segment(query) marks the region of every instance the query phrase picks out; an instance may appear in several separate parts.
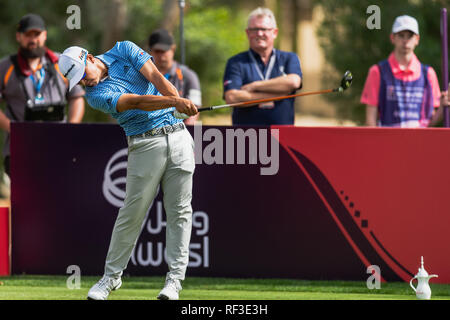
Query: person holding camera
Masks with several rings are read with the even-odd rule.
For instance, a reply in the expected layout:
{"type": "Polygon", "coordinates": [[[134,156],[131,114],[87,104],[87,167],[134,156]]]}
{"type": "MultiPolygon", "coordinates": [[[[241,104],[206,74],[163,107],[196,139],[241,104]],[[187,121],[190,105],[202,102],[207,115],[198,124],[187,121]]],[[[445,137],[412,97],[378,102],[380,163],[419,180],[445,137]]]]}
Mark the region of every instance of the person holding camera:
{"type": "Polygon", "coordinates": [[[10,55],[0,60],[0,102],[5,102],[6,106],[4,110],[0,110],[0,128],[6,132],[3,152],[4,158],[4,168],[6,173],[10,175],[10,153],[9,149],[10,127],[11,122],[36,121],[46,121],[77,123],[81,122],[84,115],[84,100],[85,90],[80,86],[76,86],[69,92],[67,79],[60,73],[58,63],[59,55],[45,46],[47,34],[44,20],[37,14],[28,14],[21,18],[17,27],[16,37],[19,47],[17,54],[10,55]],[[68,111],[65,110],[68,103],[68,111]]]}

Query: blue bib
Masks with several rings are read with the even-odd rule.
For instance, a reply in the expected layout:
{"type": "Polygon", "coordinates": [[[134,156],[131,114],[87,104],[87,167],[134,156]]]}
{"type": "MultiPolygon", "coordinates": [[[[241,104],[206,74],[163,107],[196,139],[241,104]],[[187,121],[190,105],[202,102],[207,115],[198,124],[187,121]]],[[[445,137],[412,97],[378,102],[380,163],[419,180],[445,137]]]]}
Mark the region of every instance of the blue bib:
{"type": "Polygon", "coordinates": [[[414,81],[405,81],[395,78],[390,67],[388,60],[384,60],[378,64],[380,71],[379,111],[380,126],[400,126],[406,123],[425,121],[431,119],[433,108],[433,102],[432,89],[427,77],[428,69],[427,65],[421,64],[421,73],[419,78],[414,81]]]}

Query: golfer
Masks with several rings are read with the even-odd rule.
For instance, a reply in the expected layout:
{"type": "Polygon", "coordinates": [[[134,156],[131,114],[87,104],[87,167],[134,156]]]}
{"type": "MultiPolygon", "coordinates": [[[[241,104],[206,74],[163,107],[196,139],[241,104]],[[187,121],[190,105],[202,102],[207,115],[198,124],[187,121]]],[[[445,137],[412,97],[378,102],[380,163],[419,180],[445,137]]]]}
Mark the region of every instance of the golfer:
{"type": "Polygon", "coordinates": [[[158,299],[178,299],[181,288],[180,280],[184,280],[189,256],[189,246],[192,223],[192,210],[191,206],[193,173],[195,168],[193,139],[180,119],[174,117],[174,113],[181,119],[197,114],[197,107],[189,100],[180,98],[175,87],[159,72],[153,63],[149,54],[130,41],[118,42],[112,49],[101,55],[95,57],[85,49],[78,47],[70,47],[64,51],[59,60],[60,71],[69,80],[70,89],[79,82],[86,86],[86,99],[90,106],[111,115],[125,131],[128,143],[128,161],[126,187],[126,195],[123,206],[119,211],[113,230],[105,265],[104,276],[88,291],[88,299],[106,300],[111,291],[119,288],[122,284],[121,276],[127,265],[141,230],[144,219],[160,183],[164,194],[163,200],[167,218],[166,233],[166,252],[169,271],[166,277],[165,286],[158,295],[158,299]]]}

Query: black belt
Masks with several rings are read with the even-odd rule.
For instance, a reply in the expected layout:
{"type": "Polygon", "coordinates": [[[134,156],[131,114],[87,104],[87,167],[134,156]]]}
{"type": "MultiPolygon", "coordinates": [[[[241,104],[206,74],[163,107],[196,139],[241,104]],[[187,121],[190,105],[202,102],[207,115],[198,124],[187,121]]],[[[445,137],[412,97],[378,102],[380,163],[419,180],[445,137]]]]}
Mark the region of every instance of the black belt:
{"type": "Polygon", "coordinates": [[[162,127],[152,129],[141,134],[134,135],[130,136],[128,136],[128,139],[131,140],[137,138],[144,138],[152,136],[155,136],[163,134],[169,134],[177,131],[182,130],[186,127],[185,126],[183,122],[178,123],[173,125],[169,125],[162,127]]]}

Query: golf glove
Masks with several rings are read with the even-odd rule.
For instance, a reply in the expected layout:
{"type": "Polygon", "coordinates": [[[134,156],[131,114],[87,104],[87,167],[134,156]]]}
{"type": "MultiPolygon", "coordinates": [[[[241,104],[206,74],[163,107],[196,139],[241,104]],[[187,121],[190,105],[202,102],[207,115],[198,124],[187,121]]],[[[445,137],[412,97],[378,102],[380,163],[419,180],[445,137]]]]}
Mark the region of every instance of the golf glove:
{"type": "Polygon", "coordinates": [[[178,119],[186,119],[190,117],[184,113],[181,113],[177,110],[176,109],[173,113],[173,116],[178,119]]]}

